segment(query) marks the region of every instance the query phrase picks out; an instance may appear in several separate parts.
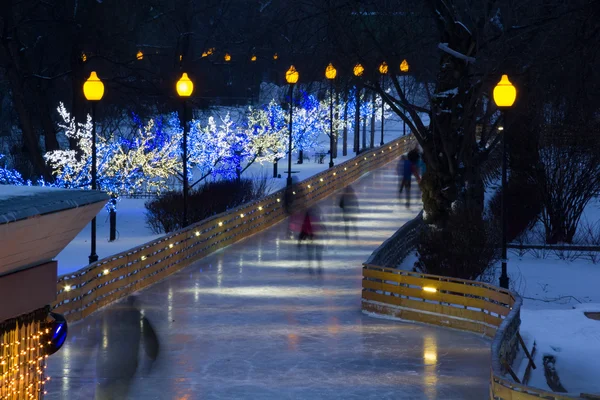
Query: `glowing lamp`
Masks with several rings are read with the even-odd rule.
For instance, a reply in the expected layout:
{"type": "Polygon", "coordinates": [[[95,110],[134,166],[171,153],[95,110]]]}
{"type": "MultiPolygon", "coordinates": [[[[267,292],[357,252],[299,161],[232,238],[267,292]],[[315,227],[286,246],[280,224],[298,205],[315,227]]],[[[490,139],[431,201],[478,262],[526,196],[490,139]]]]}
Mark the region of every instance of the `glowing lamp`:
{"type": "Polygon", "coordinates": [[[225,63],[226,62],[232,61],[231,60],[231,55],[228,53],[227,52],[224,56],[225,63]]]}
{"type": "Polygon", "coordinates": [[[359,63],[358,63],[354,66],[353,71],[354,75],[357,77],[359,77],[363,75],[364,73],[364,67],[359,63]]]}
{"type": "Polygon", "coordinates": [[[188,97],[192,94],[194,86],[192,81],[188,77],[187,73],[183,73],[182,77],[177,81],[176,88],[177,92],[180,97],[188,97]]]}
{"type": "Polygon", "coordinates": [[[383,75],[388,73],[388,66],[386,62],[385,61],[380,64],[379,69],[380,74],[382,74],[383,75]]]}
{"type": "Polygon", "coordinates": [[[273,56],[273,60],[277,60],[278,59],[278,55],[276,52],[273,56]]]}
{"type": "Polygon", "coordinates": [[[104,85],[97,75],[95,71],[92,71],[89,77],[84,84],[83,89],[85,97],[89,101],[98,101],[102,99],[104,92],[104,85]]]}
{"type": "Polygon", "coordinates": [[[142,60],[144,56],[142,51],[141,50],[137,52],[136,56],[137,60],[142,60]]]}
{"type": "Polygon", "coordinates": [[[424,291],[428,292],[433,293],[437,292],[437,289],[433,287],[423,287],[423,291],[424,291]]]}
{"type": "Polygon", "coordinates": [[[333,63],[328,63],[330,64],[326,67],[325,74],[326,78],[330,80],[336,79],[337,71],[335,68],[332,64],[333,63]]]}
{"type": "Polygon", "coordinates": [[[516,89],[509,80],[507,75],[503,74],[501,79],[499,83],[495,86],[493,93],[493,97],[496,105],[500,108],[506,108],[512,106],[516,98],[516,89]]]}
{"type": "Polygon", "coordinates": [[[297,83],[299,78],[299,74],[293,65],[291,65],[289,69],[286,72],[285,78],[288,84],[292,85],[297,83]]]}
{"type": "Polygon", "coordinates": [[[251,60],[253,62],[255,62],[257,59],[256,55],[252,55],[251,60]]]}
{"type": "Polygon", "coordinates": [[[86,62],[87,60],[87,56],[84,52],[83,54],[82,52],[81,57],[82,62],[86,62]]]}
{"type": "Polygon", "coordinates": [[[409,65],[406,59],[405,59],[401,62],[400,67],[401,72],[406,73],[409,71],[409,65]]]}

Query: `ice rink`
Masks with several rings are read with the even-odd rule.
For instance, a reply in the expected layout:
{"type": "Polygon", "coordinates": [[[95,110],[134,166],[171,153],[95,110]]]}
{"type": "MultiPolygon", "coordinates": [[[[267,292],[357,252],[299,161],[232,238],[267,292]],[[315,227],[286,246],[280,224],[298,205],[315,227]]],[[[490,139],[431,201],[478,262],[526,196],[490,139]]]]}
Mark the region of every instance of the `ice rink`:
{"type": "Polygon", "coordinates": [[[82,400],[112,398],[99,396],[113,382],[128,389],[127,399],[426,399],[482,399],[488,395],[490,342],[481,336],[429,326],[372,318],[361,313],[361,265],[380,244],[421,209],[415,182],[412,205],[409,209],[399,197],[395,161],[365,176],[354,184],[360,207],[357,232],[346,238],[337,194],[318,203],[328,229],[320,274],[315,261],[309,262],[305,247],[299,247],[287,234],[288,222],[284,221],[263,232],[211,255],[138,294],[137,306],[154,328],[160,344],[157,359],[151,363],[140,340],[140,318],[122,319],[122,303],[110,306],[69,327],[69,337],[62,350],[49,358],[47,372],[50,377],[46,399],[82,400]],[[139,363],[132,360],[139,345],[139,363]]]}

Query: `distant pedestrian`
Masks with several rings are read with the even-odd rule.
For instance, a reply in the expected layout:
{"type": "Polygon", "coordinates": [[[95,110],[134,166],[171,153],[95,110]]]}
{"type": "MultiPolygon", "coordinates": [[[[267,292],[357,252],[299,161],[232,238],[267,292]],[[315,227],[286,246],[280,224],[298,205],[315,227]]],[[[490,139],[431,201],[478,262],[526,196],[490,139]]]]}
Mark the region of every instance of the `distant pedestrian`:
{"type": "Polygon", "coordinates": [[[350,230],[354,230],[358,237],[357,222],[359,211],[359,204],[358,199],[356,195],[352,186],[347,186],[344,190],[340,198],[339,206],[342,210],[343,217],[345,224],[345,231],[346,239],[349,239],[350,230]]]}
{"type": "Polygon", "coordinates": [[[410,207],[410,193],[412,176],[414,175],[419,184],[421,180],[416,163],[418,162],[419,156],[418,151],[412,149],[408,156],[402,155],[398,167],[399,178],[401,176],[401,181],[399,191],[400,194],[404,190],[406,194],[406,207],[410,207]]]}

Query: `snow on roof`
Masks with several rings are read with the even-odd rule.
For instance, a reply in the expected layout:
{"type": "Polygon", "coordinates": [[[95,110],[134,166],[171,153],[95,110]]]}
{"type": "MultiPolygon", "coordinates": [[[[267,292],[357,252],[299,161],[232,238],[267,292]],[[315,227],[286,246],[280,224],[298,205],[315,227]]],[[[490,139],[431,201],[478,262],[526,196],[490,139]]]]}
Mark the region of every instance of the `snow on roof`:
{"type": "Polygon", "coordinates": [[[109,197],[106,193],[97,191],[64,189],[47,187],[0,185],[0,224],[13,222],[31,217],[37,215],[42,215],[79,207],[94,203],[107,201],[109,197]]]}

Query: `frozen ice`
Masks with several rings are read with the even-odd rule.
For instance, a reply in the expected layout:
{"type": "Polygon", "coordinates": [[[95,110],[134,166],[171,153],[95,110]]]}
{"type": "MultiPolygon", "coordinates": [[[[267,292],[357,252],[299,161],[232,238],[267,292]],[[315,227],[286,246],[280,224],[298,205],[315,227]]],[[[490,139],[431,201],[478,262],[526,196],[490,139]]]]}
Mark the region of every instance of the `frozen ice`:
{"type": "MultiPolygon", "coordinates": [[[[356,399],[482,399],[488,395],[490,342],[481,336],[430,326],[373,318],[361,313],[361,266],[375,248],[420,211],[417,191],[413,191],[413,208],[407,209],[398,197],[398,183],[395,171],[396,162],[391,162],[377,171],[366,175],[353,185],[359,200],[360,212],[358,238],[346,239],[337,194],[318,203],[326,219],[328,237],[323,257],[323,274],[314,267],[311,275],[304,248],[288,237],[286,221],[207,257],[137,295],[137,304],[156,330],[161,349],[153,365],[141,350],[136,374],[132,379],[128,399],[315,399],[327,398],[356,399]]],[[[47,387],[46,399],[93,399],[97,386],[96,356],[115,345],[110,342],[116,336],[120,342],[132,336],[125,326],[111,323],[110,314],[119,308],[116,303],[69,327],[69,337],[63,349],[48,359],[47,375],[52,378],[47,387]]],[[[114,365],[119,367],[125,360],[115,356],[114,365]]]]}

